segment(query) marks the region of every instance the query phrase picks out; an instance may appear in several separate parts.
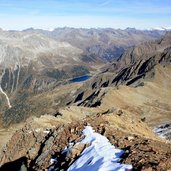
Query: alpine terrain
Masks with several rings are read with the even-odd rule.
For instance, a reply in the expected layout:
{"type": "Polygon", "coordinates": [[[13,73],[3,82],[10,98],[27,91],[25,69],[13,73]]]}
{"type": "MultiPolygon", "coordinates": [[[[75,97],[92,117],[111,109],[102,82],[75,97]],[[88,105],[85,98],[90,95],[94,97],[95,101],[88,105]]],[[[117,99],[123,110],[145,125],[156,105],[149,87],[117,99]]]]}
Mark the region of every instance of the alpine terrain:
{"type": "Polygon", "coordinates": [[[52,171],[58,170],[63,171],[116,171],[120,170],[167,171],[171,170],[171,68],[171,32],[167,30],[137,30],[132,28],[128,28],[124,30],[107,28],[103,29],[79,29],[64,27],[66,28],[58,28],[51,31],[30,28],[22,31],[6,31],[0,30],[0,137],[0,171],[6,171],[11,170],[16,171],[20,170],[41,171],[45,170],[52,171]]]}

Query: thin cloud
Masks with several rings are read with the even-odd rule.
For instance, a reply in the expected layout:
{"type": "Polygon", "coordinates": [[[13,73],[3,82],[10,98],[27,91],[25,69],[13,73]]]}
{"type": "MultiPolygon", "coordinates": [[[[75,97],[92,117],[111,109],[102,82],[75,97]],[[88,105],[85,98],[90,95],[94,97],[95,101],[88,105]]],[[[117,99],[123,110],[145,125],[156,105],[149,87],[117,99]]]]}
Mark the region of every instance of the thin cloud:
{"type": "Polygon", "coordinates": [[[110,4],[111,2],[111,0],[107,0],[99,4],[99,7],[103,7],[110,4]]]}

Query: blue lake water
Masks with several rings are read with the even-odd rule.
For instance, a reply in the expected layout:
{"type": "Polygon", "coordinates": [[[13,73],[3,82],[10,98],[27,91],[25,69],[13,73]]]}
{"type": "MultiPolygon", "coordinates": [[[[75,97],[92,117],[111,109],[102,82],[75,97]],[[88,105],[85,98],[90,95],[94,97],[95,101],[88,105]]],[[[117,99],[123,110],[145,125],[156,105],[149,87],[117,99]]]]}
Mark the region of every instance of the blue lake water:
{"type": "Polygon", "coordinates": [[[70,80],[70,82],[82,82],[87,80],[91,78],[92,77],[88,75],[84,75],[86,76],[77,77],[70,80]]]}

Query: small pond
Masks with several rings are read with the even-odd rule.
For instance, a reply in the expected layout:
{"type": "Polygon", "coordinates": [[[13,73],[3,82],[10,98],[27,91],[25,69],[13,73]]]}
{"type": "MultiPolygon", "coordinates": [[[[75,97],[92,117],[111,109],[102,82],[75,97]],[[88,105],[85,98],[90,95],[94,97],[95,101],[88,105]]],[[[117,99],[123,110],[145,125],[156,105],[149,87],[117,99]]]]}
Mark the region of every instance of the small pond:
{"type": "Polygon", "coordinates": [[[74,78],[69,81],[73,83],[78,82],[82,82],[87,80],[91,78],[92,77],[88,75],[84,75],[84,76],[74,78]]]}

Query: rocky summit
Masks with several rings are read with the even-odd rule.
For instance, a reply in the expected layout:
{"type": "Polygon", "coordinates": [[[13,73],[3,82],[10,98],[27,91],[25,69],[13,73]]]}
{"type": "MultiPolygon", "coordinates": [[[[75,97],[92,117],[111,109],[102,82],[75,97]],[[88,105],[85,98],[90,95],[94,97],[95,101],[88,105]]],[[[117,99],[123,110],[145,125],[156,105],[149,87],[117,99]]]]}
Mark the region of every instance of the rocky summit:
{"type": "Polygon", "coordinates": [[[1,71],[0,84],[0,121],[1,125],[0,130],[0,171],[17,170],[25,171],[30,170],[40,171],[45,170],[50,171],[57,170],[64,171],[107,170],[167,171],[171,170],[171,143],[170,139],[171,135],[171,77],[171,32],[163,31],[140,31],[133,29],[120,30],[110,29],[84,29],[60,28],[51,32],[43,30],[28,29],[21,32],[15,31],[0,31],[0,67],[1,71]],[[74,78],[80,78],[80,76],[86,76],[88,80],[78,81],[70,81],[74,78]],[[109,55],[107,52],[114,55],[109,55]]]}

